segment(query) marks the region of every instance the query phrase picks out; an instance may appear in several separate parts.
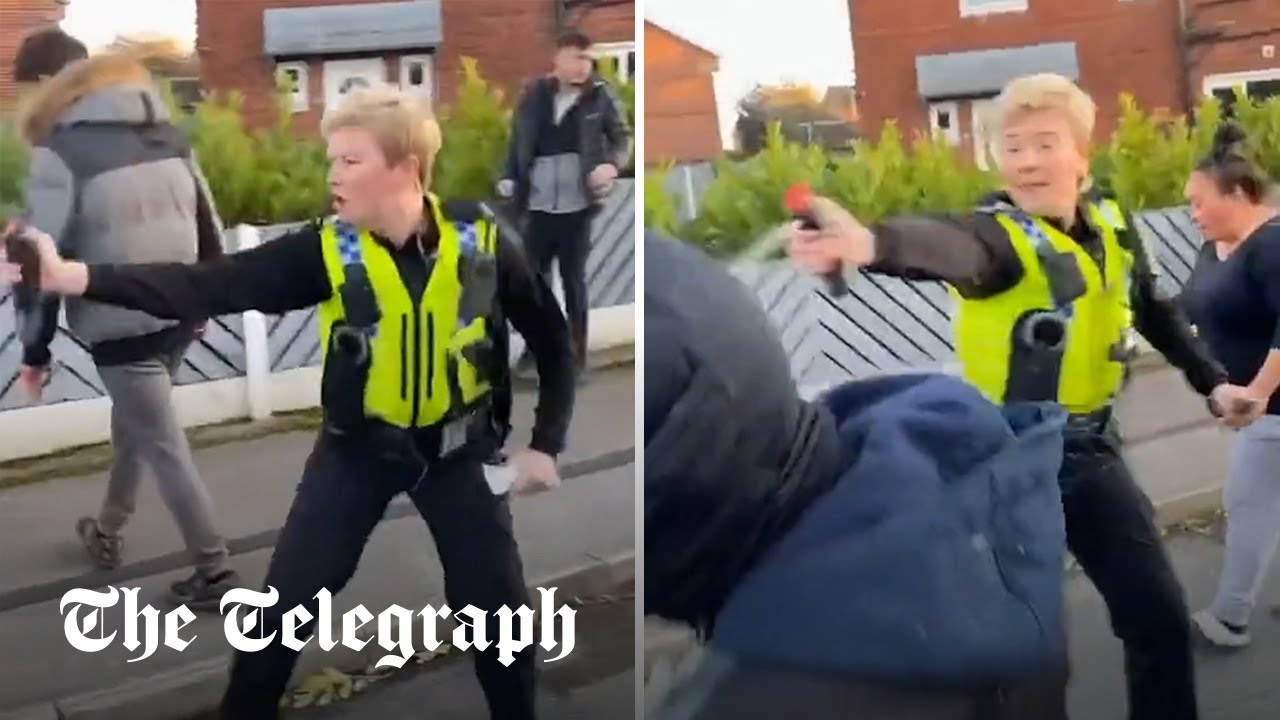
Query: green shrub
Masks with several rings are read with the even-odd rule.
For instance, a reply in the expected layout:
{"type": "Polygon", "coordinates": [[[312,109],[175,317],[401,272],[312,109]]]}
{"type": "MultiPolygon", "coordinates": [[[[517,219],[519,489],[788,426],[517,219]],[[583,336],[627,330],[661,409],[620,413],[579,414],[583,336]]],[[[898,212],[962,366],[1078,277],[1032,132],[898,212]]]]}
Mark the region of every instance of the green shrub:
{"type": "Polygon", "coordinates": [[[886,124],[876,142],[856,141],[853,154],[844,154],[833,160],[826,178],[827,194],[851,209],[859,217],[871,222],[893,215],[912,212],[958,210],[972,205],[983,195],[998,185],[994,177],[971,163],[958,160],[954,149],[940,137],[918,136],[908,146],[895,122],[886,124]]]}
{"type": "Polygon", "coordinates": [[[1271,178],[1280,181],[1280,96],[1274,96],[1263,102],[1243,102],[1238,95],[1235,107],[1236,119],[1244,126],[1249,137],[1249,150],[1253,161],[1266,171],[1271,178]]]}
{"type": "Polygon", "coordinates": [[[216,95],[201,102],[190,116],[182,120],[190,133],[193,149],[210,185],[220,215],[228,226],[243,223],[262,225],[302,220],[326,213],[328,167],[324,145],[318,139],[298,136],[293,127],[291,114],[285,109],[283,96],[268,125],[253,129],[246,127],[242,113],[243,96],[235,92],[225,95],[216,95]]]}
{"type": "Polygon", "coordinates": [[[1195,127],[1189,127],[1186,118],[1180,116],[1168,119],[1160,118],[1144,113],[1131,96],[1122,94],[1120,101],[1121,112],[1117,126],[1108,144],[1100,148],[1101,161],[1109,170],[1107,189],[1115,193],[1122,205],[1133,210],[1181,205],[1185,182],[1195,163],[1209,150],[1214,129],[1222,117],[1217,104],[1211,98],[1197,107],[1195,127]]]}
{"type": "Polygon", "coordinates": [[[474,59],[463,58],[460,82],[455,103],[441,109],[442,150],[436,161],[432,190],[442,197],[462,197],[476,199],[492,199],[505,159],[509,134],[511,113],[500,90],[490,87],[481,75],[474,59]]]}
{"type": "Polygon", "coordinates": [[[788,219],[782,204],[783,193],[795,182],[809,182],[817,192],[825,192],[825,171],[827,160],[818,146],[806,146],[784,141],[780,124],[774,123],[768,127],[765,149],[748,159],[736,162],[721,160],[716,163],[716,177],[705,189],[696,219],[680,230],[681,237],[700,244],[712,254],[723,256],[735,255],[753,245],[761,236],[788,219]]]}
{"type": "Polygon", "coordinates": [[[644,226],[669,235],[676,232],[680,224],[676,197],[666,188],[672,165],[668,163],[660,167],[647,170],[644,176],[644,226]]]}
{"type": "MultiPolygon", "coordinates": [[[[919,136],[908,142],[896,125],[890,121],[877,139],[854,142],[853,153],[823,154],[821,150],[787,141],[776,124],[770,130],[762,153],[743,159],[722,158],[716,162],[717,177],[703,191],[697,218],[675,229],[678,236],[721,256],[737,255],[787,218],[780,201],[786,189],[796,182],[808,182],[817,192],[836,199],[866,223],[897,214],[953,211],[972,206],[979,197],[1001,185],[997,174],[977,168],[968,155],[958,153],[941,139],[919,136]]],[[[1197,161],[1208,152],[1214,132],[1222,117],[1218,102],[1206,97],[1195,110],[1194,121],[1144,112],[1129,95],[1120,97],[1121,115],[1113,136],[1097,146],[1090,160],[1094,186],[1115,193],[1123,206],[1136,210],[1182,205],[1185,180],[1197,161]]],[[[1248,132],[1250,158],[1280,180],[1280,96],[1260,103],[1239,95],[1234,106],[1235,118],[1248,132]]],[[[668,218],[661,209],[665,199],[651,205],[646,196],[646,218],[668,218]]]]}
{"type": "Polygon", "coordinates": [[[16,127],[12,122],[0,120],[0,226],[7,222],[8,218],[20,212],[23,206],[23,184],[28,165],[28,156],[27,147],[20,137],[16,127]]]}

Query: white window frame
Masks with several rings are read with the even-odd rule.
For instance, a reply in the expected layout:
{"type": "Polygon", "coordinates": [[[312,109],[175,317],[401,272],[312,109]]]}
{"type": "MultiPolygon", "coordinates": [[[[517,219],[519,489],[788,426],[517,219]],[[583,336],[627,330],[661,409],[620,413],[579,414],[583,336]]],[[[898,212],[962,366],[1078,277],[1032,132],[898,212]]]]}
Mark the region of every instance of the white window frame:
{"type": "Polygon", "coordinates": [[[959,144],[960,139],[959,116],[959,105],[956,101],[931,102],[928,107],[928,115],[930,131],[934,135],[941,132],[949,143],[954,146],[959,144]],[[951,127],[946,129],[941,128],[938,121],[940,112],[948,112],[951,118],[951,127]]]}
{"type": "Polygon", "coordinates": [[[434,92],[434,75],[435,71],[434,56],[430,54],[421,54],[417,55],[405,55],[400,57],[398,71],[399,85],[402,90],[421,94],[429,101],[433,100],[434,92]],[[421,63],[423,67],[423,83],[419,86],[412,86],[407,83],[409,65],[414,63],[421,63]]]}
{"type": "Polygon", "coordinates": [[[981,98],[970,101],[971,107],[971,132],[974,156],[976,165],[983,169],[993,169],[988,164],[988,157],[986,151],[990,146],[993,158],[997,157],[999,138],[992,136],[998,126],[996,120],[997,105],[995,98],[981,98]]]}
{"type": "MultiPolygon", "coordinates": [[[[592,46],[587,53],[594,59],[602,59],[607,57],[615,59],[618,64],[618,77],[623,82],[627,82],[633,79],[628,71],[627,60],[629,54],[635,55],[637,51],[635,42],[612,42],[610,43],[600,43],[592,46]]],[[[636,60],[640,60],[637,55],[636,60]]]]}
{"type": "Polygon", "coordinates": [[[977,0],[960,0],[960,17],[977,17],[994,14],[1018,12],[1026,12],[1029,8],[1029,0],[988,0],[984,2],[977,0]]]}
{"type": "Polygon", "coordinates": [[[1205,76],[1202,82],[1202,94],[1211,95],[1216,90],[1233,89],[1240,86],[1247,86],[1247,83],[1276,80],[1280,80],[1280,67],[1276,67],[1253,71],[1210,75],[1205,76]]]}
{"type": "Polygon", "coordinates": [[[324,61],[323,65],[324,79],[323,87],[324,91],[324,105],[326,112],[333,107],[340,101],[341,95],[337,92],[338,88],[334,86],[336,80],[344,76],[348,76],[352,69],[372,71],[375,76],[372,80],[374,85],[387,84],[387,70],[385,60],[381,57],[356,58],[324,61]]]}
{"type": "Polygon", "coordinates": [[[306,112],[310,106],[309,79],[309,64],[305,61],[278,62],[275,69],[276,74],[294,70],[298,75],[298,90],[291,95],[293,113],[306,112]]]}

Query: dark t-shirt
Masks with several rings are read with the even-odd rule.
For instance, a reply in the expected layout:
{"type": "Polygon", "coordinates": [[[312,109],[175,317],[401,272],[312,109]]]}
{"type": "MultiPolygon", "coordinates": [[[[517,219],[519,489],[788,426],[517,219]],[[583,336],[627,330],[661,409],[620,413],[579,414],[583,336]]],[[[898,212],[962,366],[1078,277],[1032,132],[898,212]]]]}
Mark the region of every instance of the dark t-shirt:
{"type": "MultiPolygon", "coordinates": [[[[1257,230],[1224,260],[1219,260],[1213,242],[1204,244],[1181,298],[1187,313],[1214,354],[1224,365],[1233,384],[1246,385],[1251,382],[1271,351],[1280,349],[1280,219],[1273,219],[1257,230]]],[[[1271,397],[1268,414],[1280,415],[1280,390],[1271,397]]]]}

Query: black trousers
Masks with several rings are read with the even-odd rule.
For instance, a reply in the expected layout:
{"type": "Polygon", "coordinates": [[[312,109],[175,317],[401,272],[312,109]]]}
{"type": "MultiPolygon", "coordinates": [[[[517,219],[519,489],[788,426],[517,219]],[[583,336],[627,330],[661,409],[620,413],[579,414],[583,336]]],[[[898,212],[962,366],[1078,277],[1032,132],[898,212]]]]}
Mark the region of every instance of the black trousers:
{"type": "Polygon", "coordinates": [[[590,250],[592,210],[584,210],[579,212],[559,214],[536,212],[529,212],[525,247],[533,270],[544,277],[551,285],[549,274],[552,259],[557,261],[564,290],[565,310],[570,331],[575,363],[580,370],[585,366],[589,301],[586,278],[586,265],[590,250]]]}
{"type": "Polygon", "coordinates": [[[1155,527],[1153,504],[1137,484],[1122,457],[1120,434],[1110,417],[1096,427],[1068,432],[1062,478],[1068,547],[1104,599],[1115,635],[1124,643],[1130,720],[1195,720],[1198,716],[1191,635],[1185,597],[1155,527]]]}
{"type": "MultiPolygon", "coordinates": [[[[530,603],[507,500],[492,494],[484,479],[482,467],[473,459],[436,463],[419,484],[420,468],[339,446],[322,434],[309,458],[270,563],[265,583],[279,591],[278,603],[263,612],[263,634],[281,631],[283,613],[301,604],[315,617],[318,605],[315,595],[324,587],[336,596],[349,581],[370,535],[394,496],[407,491],[434,538],[444,572],[446,597],[451,609],[473,605],[490,616],[503,606],[514,607],[530,603]]],[[[280,716],[278,708],[297,660],[297,654],[277,641],[258,653],[236,653],[221,711],[222,720],[274,720],[280,716]]],[[[500,664],[494,644],[487,651],[474,656],[475,671],[494,720],[532,720],[535,716],[535,648],[526,648],[509,667],[500,664]]],[[[313,631],[314,621],[297,629],[297,638],[306,638],[313,631]]],[[[497,631],[496,624],[485,631],[491,639],[497,631]]]]}

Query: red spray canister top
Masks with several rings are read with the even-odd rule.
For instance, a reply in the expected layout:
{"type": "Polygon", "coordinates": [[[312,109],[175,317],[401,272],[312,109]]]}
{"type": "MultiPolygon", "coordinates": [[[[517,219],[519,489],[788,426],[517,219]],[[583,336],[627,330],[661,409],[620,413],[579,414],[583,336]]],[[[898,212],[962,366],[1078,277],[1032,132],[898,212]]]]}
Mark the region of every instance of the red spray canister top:
{"type": "MultiPolygon", "coordinates": [[[[798,183],[791,186],[784,195],[783,204],[792,217],[799,222],[804,229],[820,229],[813,207],[814,193],[808,183],[798,183]]],[[[827,287],[828,293],[834,297],[839,297],[849,293],[849,287],[843,273],[843,268],[838,266],[834,270],[824,273],[822,277],[827,287]]]]}

